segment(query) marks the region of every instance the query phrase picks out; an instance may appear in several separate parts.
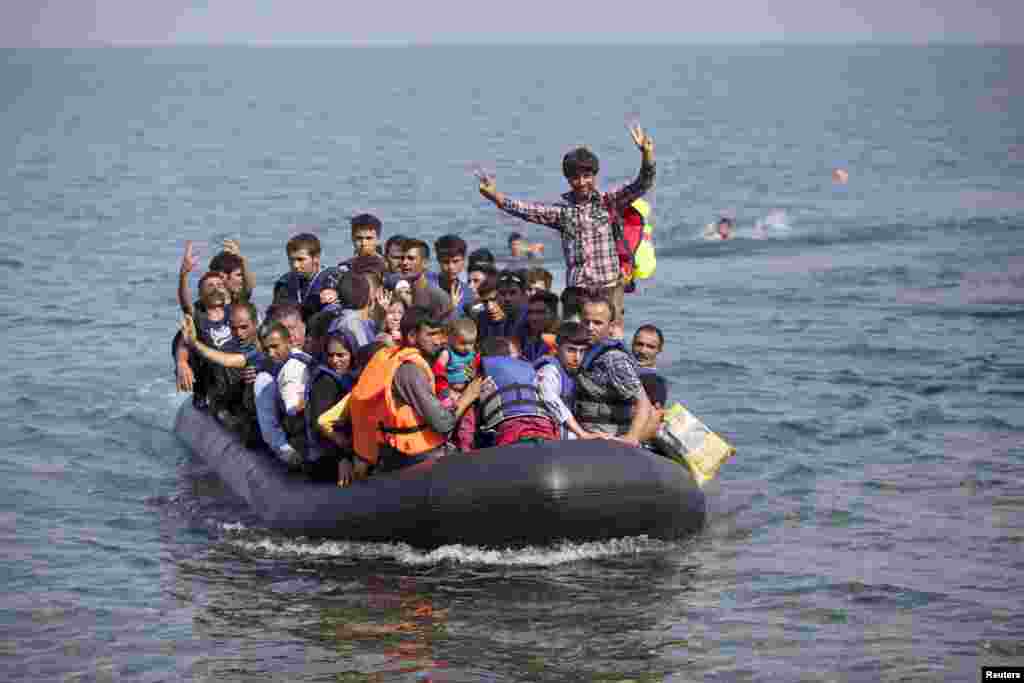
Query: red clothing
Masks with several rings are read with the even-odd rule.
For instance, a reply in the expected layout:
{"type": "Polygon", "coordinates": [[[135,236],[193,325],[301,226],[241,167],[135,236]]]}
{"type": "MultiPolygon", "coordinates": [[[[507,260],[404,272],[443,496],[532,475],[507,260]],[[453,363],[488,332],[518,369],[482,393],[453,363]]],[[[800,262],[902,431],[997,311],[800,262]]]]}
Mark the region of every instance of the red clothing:
{"type": "Polygon", "coordinates": [[[497,427],[495,446],[512,444],[524,439],[558,440],[558,435],[555,426],[551,419],[545,417],[529,416],[510,418],[502,423],[497,427]]]}

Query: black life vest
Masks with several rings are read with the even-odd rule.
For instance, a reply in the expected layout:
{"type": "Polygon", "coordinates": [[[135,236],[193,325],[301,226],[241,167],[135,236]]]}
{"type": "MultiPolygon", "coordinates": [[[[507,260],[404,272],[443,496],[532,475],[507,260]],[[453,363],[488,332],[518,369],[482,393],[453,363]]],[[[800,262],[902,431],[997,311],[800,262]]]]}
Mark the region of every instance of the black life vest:
{"type": "Polygon", "coordinates": [[[331,377],[335,382],[342,396],[347,395],[354,385],[355,378],[348,374],[341,375],[324,364],[311,367],[309,380],[305,388],[304,397],[306,408],[304,412],[306,431],[307,444],[314,445],[321,448],[326,445],[324,440],[321,436],[313,423],[314,419],[309,408],[313,387],[322,374],[331,377]]]}
{"type": "Polygon", "coordinates": [[[605,340],[593,345],[585,355],[576,379],[575,415],[580,425],[586,429],[594,425],[607,424],[615,425],[620,433],[625,433],[632,424],[634,400],[624,398],[613,389],[605,384],[598,382],[591,372],[596,361],[608,352],[618,350],[629,356],[620,340],[605,340]]]}

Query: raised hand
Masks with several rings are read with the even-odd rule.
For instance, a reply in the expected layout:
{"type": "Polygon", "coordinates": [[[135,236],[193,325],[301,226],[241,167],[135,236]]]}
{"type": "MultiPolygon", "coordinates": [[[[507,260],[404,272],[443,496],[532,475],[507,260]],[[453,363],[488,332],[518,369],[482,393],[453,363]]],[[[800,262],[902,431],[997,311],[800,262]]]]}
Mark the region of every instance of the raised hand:
{"type": "Polygon", "coordinates": [[[391,304],[393,292],[391,290],[387,290],[382,287],[377,292],[377,302],[381,308],[386,310],[391,304]]]}
{"type": "Polygon", "coordinates": [[[240,243],[236,240],[232,239],[225,239],[223,242],[223,249],[225,252],[233,254],[239,256],[241,255],[240,247],[240,243]]]}
{"type": "Polygon", "coordinates": [[[339,302],[338,294],[335,289],[328,288],[321,290],[320,297],[320,302],[324,305],[329,305],[339,302]]]}
{"type": "Polygon", "coordinates": [[[496,201],[498,194],[495,179],[489,176],[481,174],[482,175],[478,175],[479,185],[479,191],[482,196],[491,201],[496,201]]]}
{"type": "Polygon", "coordinates": [[[193,391],[195,378],[192,370],[190,366],[187,362],[177,363],[176,376],[176,391],[190,393],[193,391]]]}
{"type": "Polygon", "coordinates": [[[646,155],[653,154],[654,150],[654,143],[653,138],[642,129],[638,124],[633,124],[629,129],[634,142],[640,151],[646,155]]]}
{"type": "Polygon", "coordinates": [[[185,242],[185,250],[181,264],[181,272],[186,273],[191,273],[195,268],[197,261],[197,256],[196,251],[193,246],[193,242],[190,240],[185,242]]]}
{"type": "Polygon", "coordinates": [[[192,316],[187,315],[182,318],[181,329],[183,339],[187,345],[191,346],[195,345],[197,338],[196,328],[192,316]]]}

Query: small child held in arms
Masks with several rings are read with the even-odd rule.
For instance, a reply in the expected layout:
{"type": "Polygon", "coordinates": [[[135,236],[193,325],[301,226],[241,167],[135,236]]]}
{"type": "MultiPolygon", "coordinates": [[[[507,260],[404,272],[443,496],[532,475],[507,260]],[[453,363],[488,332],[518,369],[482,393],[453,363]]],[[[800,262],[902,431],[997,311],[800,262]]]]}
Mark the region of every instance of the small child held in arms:
{"type": "Polygon", "coordinates": [[[442,388],[447,388],[456,400],[475,374],[475,367],[478,362],[476,350],[477,330],[475,323],[470,318],[460,318],[451,322],[448,327],[448,346],[440,353],[435,366],[439,372],[443,367],[444,381],[439,383],[439,396],[442,388]]]}

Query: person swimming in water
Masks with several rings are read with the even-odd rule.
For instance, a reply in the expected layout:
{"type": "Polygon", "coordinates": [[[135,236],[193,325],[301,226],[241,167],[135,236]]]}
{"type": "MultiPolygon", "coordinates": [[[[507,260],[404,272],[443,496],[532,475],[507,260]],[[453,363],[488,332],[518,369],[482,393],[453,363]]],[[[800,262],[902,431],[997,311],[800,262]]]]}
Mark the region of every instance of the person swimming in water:
{"type": "Polygon", "coordinates": [[[732,239],[735,235],[735,228],[734,221],[727,217],[721,217],[716,223],[707,225],[703,233],[704,239],[714,241],[722,241],[732,239]]]}

